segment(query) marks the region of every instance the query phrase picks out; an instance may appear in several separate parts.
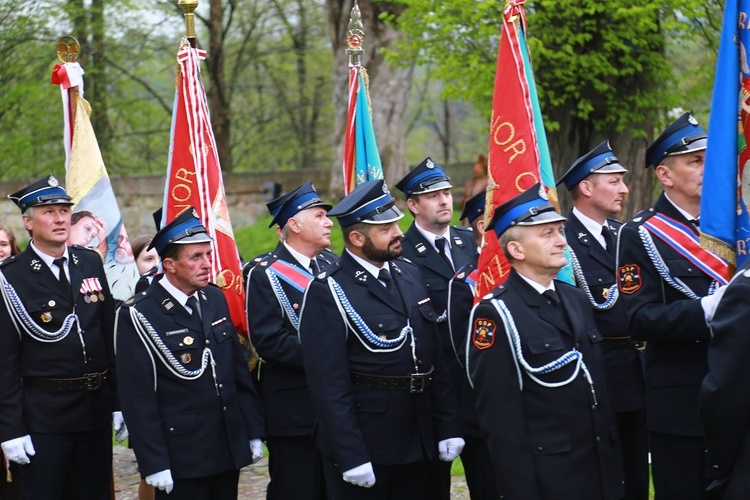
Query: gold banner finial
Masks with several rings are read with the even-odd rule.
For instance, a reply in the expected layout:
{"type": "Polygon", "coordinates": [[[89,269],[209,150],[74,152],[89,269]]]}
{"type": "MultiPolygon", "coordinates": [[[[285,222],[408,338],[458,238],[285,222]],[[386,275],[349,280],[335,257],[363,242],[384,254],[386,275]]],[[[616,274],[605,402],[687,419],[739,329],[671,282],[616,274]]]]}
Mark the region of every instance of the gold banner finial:
{"type": "Polygon", "coordinates": [[[198,0],[179,0],[178,3],[179,7],[183,10],[184,14],[186,29],[186,36],[191,42],[193,45],[196,36],[195,29],[195,18],[194,13],[199,4],[198,0]]]}
{"type": "Polygon", "coordinates": [[[365,35],[360,10],[356,1],[355,2],[351,11],[347,34],[347,42],[348,48],[345,50],[350,57],[350,64],[360,64],[361,60],[361,56],[364,52],[363,46],[365,35]]]}
{"type": "Polygon", "coordinates": [[[67,35],[60,38],[57,43],[57,57],[62,64],[69,63],[77,63],[80,52],[80,45],[76,38],[70,35],[67,35]]]}

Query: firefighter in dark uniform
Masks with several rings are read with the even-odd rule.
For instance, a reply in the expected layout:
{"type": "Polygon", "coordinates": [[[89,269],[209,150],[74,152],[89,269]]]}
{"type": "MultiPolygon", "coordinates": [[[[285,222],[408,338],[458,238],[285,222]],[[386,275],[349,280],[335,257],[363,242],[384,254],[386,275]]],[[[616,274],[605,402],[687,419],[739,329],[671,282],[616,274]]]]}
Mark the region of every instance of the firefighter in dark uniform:
{"type": "Polygon", "coordinates": [[[585,292],[593,310],[597,328],[604,336],[602,347],[607,389],[612,409],[617,421],[623,458],[626,498],[630,500],[649,500],[648,434],[645,424],[645,393],[643,343],[632,337],[628,327],[624,304],[618,300],[617,282],[615,278],[616,264],[616,240],[621,223],[613,218],[622,211],[622,201],[629,191],[622,178],[628,170],[621,166],[606,140],[577,160],[556,184],[564,183],[571,195],[574,205],[567,218],[565,229],[576,285],[585,292]]]}
{"type": "Polygon", "coordinates": [[[747,367],[747,361],[750,354],[750,338],[748,331],[750,312],[747,301],[750,294],[750,260],[747,260],[728,286],[711,320],[711,328],[713,333],[708,350],[708,374],[703,381],[700,398],[700,411],[707,451],[706,460],[708,478],[713,480],[709,488],[722,494],[721,498],[727,500],[742,500],[750,498],[750,408],[746,395],[750,392],[750,372],[747,367]]]}
{"type": "Polygon", "coordinates": [[[458,433],[456,400],[451,390],[435,328],[435,315],[416,266],[401,258],[401,233],[396,221],[403,216],[382,179],[361,184],[328,213],[336,216],[344,234],[345,249],[339,261],[317,276],[306,291],[300,319],[300,337],[306,374],[318,420],[316,440],[322,452],[328,493],[330,499],[428,499],[429,463],[435,455],[450,463],[462,450],[463,440],[458,433]]]}
{"type": "Polygon", "coordinates": [[[623,496],[622,469],[615,425],[608,406],[600,345],[603,336],[596,330],[590,305],[583,292],[553,278],[566,263],[563,218],[548,201],[543,187],[539,183],[496,209],[488,225],[499,237],[501,247],[512,267],[506,282],[484,297],[471,313],[467,370],[473,387],[479,424],[486,437],[501,498],[513,500],[532,500],[566,498],[581,500],[617,500],[623,496]]]}
{"type": "Polygon", "coordinates": [[[472,391],[465,373],[467,332],[469,328],[469,318],[474,303],[477,275],[477,266],[482,239],[484,233],[486,192],[482,191],[467,200],[460,219],[467,222],[472,229],[478,249],[468,264],[459,269],[448,284],[447,323],[450,329],[450,336],[456,361],[463,369],[457,385],[460,408],[460,420],[464,437],[466,443],[461,454],[461,458],[471,499],[494,499],[498,497],[498,491],[487,446],[479,428],[472,391]]]}
{"type": "Polygon", "coordinates": [[[312,440],[315,416],[307,385],[298,335],[298,315],[306,285],[329,263],[316,259],[316,255],[329,247],[332,222],[326,215],[331,206],[320,199],[309,181],[284,197],[284,200],[273,215],[271,226],[277,225],[281,230],[282,241],[275,250],[264,256],[249,272],[247,280],[247,313],[251,340],[261,359],[258,370],[261,400],[265,416],[270,480],[267,490],[267,499],[325,499],[325,484],[320,454],[312,440]]]}
{"type": "Polygon", "coordinates": [[[112,461],[112,426],[115,403],[114,345],[113,334],[115,305],[107,284],[101,259],[97,253],[79,246],[66,247],[71,221],[71,199],[52,175],[9,195],[22,211],[24,224],[32,239],[25,251],[4,261],[0,267],[0,287],[3,293],[0,308],[0,324],[4,325],[0,341],[0,439],[6,459],[24,465],[21,469],[23,498],[36,500],[70,498],[109,499],[112,461]]]}
{"type": "Polygon", "coordinates": [[[239,469],[262,458],[263,421],[254,385],[233,325],[225,297],[219,288],[209,283],[211,272],[211,238],[191,207],[174,219],[156,234],[150,248],[156,248],[161,258],[163,275],[145,291],[125,302],[118,312],[116,332],[117,358],[121,368],[121,402],[140,472],[148,484],[156,487],[156,498],[217,500],[237,498],[239,469]]]}
{"type": "Polygon", "coordinates": [[[710,335],[706,321],[724,289],[715,269],[723,264],[716,256],[699,247],[698,228],[706,135],[689,111],[671,124],[647,149],[645,166],[653,168],[664,190],[653,207],[639,213],[622,227],[619,233],[617,275],[620,301],[624,302],[628,319],[628,331],[635,337],[646,342],[646,416],[649,433],[654,488],[658,499],[703,499],[707,482],[705,474],[705,451],[698,411],[700,385],[707,372],[706,352],[710,335]]]}
{"type": "MultiPolygon", "coordinates": [[[[447,319],[448,283],[456,271],[468,263],[475,254],[477,247],[470,228],[450,225],[453,214],[453,200],[450,180],[441,167],[429,158],[428,157],[397,183],[396,187],[406,195],[408,209],[415,219],[405,234],[403,242],[403,256],[413,262],[420,270],[434,309],[438,315],[438,331],[447,365],[457,393],[463,371],[454,356],[447,319]]],[[[450,465],[435,459],[432,465],[432,478],[430,482],[430,498],[437,500],[448,500],[450,496],[450,465]]]]}

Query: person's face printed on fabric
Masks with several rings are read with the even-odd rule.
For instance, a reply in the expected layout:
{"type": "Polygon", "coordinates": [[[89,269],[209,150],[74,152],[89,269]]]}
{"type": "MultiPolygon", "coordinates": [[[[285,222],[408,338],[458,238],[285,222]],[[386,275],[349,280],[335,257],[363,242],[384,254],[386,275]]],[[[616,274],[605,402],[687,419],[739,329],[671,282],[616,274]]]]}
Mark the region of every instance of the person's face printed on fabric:
{"type": "Polygon", "coordinates": [[[76,219],[71,225],[68,244],[73,245],[81,245],[87,248],[100,233],[102,229],[102,223],[92,214],[86,214],[79,217],[75,217],[79,214],[74,214],[73,218],[76,219]]]}
{"type": "Polygon", "coordinates": [[[134,256],[125,227],[121,224],[118,236],[118,240],[116,249],[114,253],[114,258],[117,263],[122,264],[129,264],[134,262],[134,256]]]}

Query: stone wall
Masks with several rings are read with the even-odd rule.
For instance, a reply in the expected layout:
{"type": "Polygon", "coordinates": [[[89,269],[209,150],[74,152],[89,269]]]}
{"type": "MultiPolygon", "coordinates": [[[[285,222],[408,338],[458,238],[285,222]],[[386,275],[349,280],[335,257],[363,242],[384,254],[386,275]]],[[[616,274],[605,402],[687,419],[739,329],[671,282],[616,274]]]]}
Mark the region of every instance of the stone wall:
{"type": "MultiPolygon", "coordinates": [[[[334,198],[326,194],[331,173],[327,170],[298,170],[296,171],[237,173],[224,174],[225,189],[233,227],[240,228],[254,224],[258,217],[267,215],[265,204],[268,200],[263,194],[264,182],[281,182],[283,193],[310,180],[325,198],[335,202],[334,198]]],[[[131,176],[112,176],[111,181],[126,227],[131,238],[138,234],[155,232],[152,213],[162,205],[165,175],[135,175],[131,176]]],[[[0,201],[0,223],[7,225],[15,232],[18,239],[23,241],[27,239],[18,208],[14,203],[4,197],[4,194],[11,193],[28,184],[28,181],[2,181],[0,185],[0,201]]],[[[445,167],[454,185],[454,197],[457,203],[460,199],[463,184],[471,174],[471,165],[462,164],[445,167]]],[[[394,192],[397,199],[402,200],[401,196],[394,192]]]]}

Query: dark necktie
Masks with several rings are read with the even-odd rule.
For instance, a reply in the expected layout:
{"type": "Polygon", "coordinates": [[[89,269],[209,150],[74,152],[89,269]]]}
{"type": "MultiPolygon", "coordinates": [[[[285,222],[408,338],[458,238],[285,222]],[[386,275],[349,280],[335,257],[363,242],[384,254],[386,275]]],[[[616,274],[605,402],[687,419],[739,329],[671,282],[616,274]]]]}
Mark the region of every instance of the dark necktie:
{"type": "Polygon", "coordinates": [[[700,228],[700,222],[698,218],[694,219],[693,218],[690,222],[692,223],[696,230],[699,230],[700,228]]]}
{"type": "Polygon", "coordinates": [[[555,291],[551,289],[546,289],[542,294],[545,298],[549,304],[553,306],[553,308],[558,309],[560,304],[560,300],[559,297],[555,291]]]}
{"type": "Polygon", "coordinates": [[[446,252],[446,241],[444,237],[437,237],[435,240],[435,245],[438,250],[438,252],[442,259],[447,263],[451,270],[455,270],[452,263],[446,252]]]}
{"type": "Polygon", "coordinates": [[[201,317],[199,309],[198,302],[194,295],[189,297],[188,296],[187,305],[191,308],[192,312],[191,311],[191,316],[198,321],[201,322],[201,317]]]}
{"type": "Polygon", "coordinates": [[[616,240],[614,235],[612,231],[607,224],[602,226],[602,235],[606,243],[606,250],[611,256],[615,256],[616,248],[616,240]]]}
{"type": "Polygon", "coordinates": [[[320,273],[320,269],[314,257],[310,262],[310,272],[314,275],[312,276],[316,276],[320,273]]]}
{"type": "Polygon", "coordinates": [[[59,274],[59,278],[58,278],[60,282],[66,289],[70,290],[70,283],[65,272],[64,264],[66,260],[65,256],[54,260],[53,259],[53,264],[55,264],[60,270],[59,274]]]}
{"type": "Polygon", "coordinates": [[[392,277],[387,266],[380,269],[378,276],[378,279],[384,283],[386,288],[391,295],[396,298],[400,301],[400,295],[393,282],[392,277]]]}

